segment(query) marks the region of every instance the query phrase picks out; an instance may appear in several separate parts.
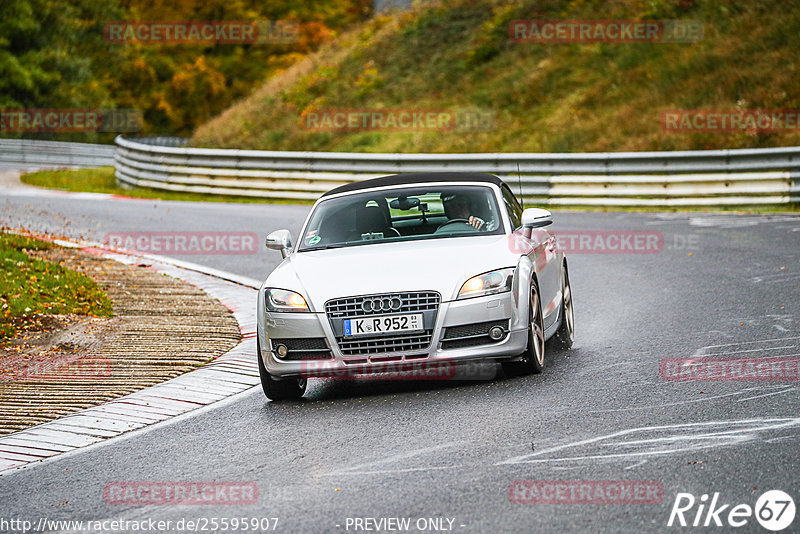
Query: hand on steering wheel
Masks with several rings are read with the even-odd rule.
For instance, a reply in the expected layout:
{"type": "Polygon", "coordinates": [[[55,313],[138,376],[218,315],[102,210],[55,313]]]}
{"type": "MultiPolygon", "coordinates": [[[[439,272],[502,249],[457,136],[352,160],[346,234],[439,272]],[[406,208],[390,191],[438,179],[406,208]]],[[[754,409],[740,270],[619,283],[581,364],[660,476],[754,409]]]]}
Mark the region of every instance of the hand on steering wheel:
{"type": "Polygon", "coordinates": [[[469,219],[463,218],[455,218],[450,220],[439,226],[439,229],[451,224],[458,223],[462,223],[473,227],[479,230],[485,225],[484,221],[478,217],[470,216],[469,219]]]}
{"type": "Polygon", "coordinates": [[[479,218],[474,216],[470,216],[467,223],[475,227],[476,229],[481,230],[485,224],[483,220],[479,218]]]}

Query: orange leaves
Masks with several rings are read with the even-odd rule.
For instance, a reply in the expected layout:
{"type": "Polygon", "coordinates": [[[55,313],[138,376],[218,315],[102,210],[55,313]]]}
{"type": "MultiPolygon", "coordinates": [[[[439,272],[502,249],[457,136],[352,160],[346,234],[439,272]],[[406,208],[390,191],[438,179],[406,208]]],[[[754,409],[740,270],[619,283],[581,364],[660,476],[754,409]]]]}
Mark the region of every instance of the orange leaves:
{"type": "Polygon", "coordinates": [[[300,34],[297,48],[301,51],[306,52],[314,50],[325,42],[334,38],[336,34],[331,28],[327,27],[324,23],[318,22],[305,22],[300,25],[300,34]]]}

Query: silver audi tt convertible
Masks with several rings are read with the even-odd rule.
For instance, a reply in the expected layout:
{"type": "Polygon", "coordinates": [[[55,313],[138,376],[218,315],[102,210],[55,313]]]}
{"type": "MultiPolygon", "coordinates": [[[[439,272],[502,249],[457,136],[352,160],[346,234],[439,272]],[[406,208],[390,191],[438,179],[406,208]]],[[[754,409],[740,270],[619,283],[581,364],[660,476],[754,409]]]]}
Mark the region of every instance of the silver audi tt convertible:
{"type": "Polygon", "coordinates": [[[550,348],[570,348],[575,333],[567,260],[553,233],[543,228],[553,222],[550,212],[536,208],[523,209],[509,187],[495,175],[471,173],[420,173],[388,176],[340,186],[323,195],[313,206],[295,243],[287,230],[278,230],[267,236],[266,247],[280,250],[284,259],[265,281],[258,294],[257,325],[258,360],[264,392],[270,400],[299,398],[306,392],[307,378],[382,373],[404,364],[453,364],[488,359],[500,361],[508,376],[542,372],[545,361],[545,341],[551,338],[550,348]]]}

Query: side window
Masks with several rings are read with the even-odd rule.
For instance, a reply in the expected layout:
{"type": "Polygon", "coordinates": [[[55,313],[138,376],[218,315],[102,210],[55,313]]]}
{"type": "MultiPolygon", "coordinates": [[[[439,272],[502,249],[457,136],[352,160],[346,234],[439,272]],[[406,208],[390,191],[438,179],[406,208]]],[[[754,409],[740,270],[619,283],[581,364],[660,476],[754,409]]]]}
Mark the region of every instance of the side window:
{"type": "Polygon", "coordinates": [[[510,218],[513,229],[521,228],[522,213],[522,209],[521,207],[513,195],[507,187],[501,187],[503,198],[510,218]]]}

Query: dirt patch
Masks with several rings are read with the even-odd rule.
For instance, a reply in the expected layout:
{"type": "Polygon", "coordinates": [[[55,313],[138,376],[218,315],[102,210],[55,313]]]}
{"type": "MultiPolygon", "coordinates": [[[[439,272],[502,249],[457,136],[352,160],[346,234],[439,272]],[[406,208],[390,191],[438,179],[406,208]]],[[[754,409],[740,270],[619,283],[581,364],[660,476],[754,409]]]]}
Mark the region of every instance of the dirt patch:
{"type": "Polygon", "coordinates": [[[105,291],[113,304],[115,316],[109,320],[75,316],[40,316],[39,320],[0,348],[0,435],[18,431],[153,385],[204,365],[236,346],[242,338],[238,326],[229,310],[197,287],[142,266],[126,265],[79,250],[57,247],[50,250],[30,252],[31,256],[57,263],[91,277],[105,291]]]}

